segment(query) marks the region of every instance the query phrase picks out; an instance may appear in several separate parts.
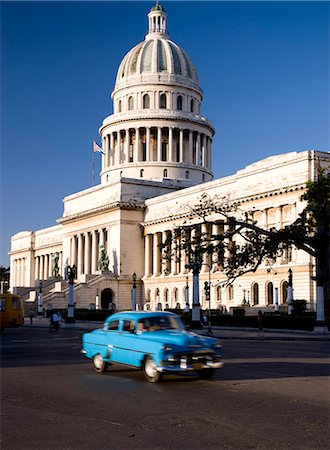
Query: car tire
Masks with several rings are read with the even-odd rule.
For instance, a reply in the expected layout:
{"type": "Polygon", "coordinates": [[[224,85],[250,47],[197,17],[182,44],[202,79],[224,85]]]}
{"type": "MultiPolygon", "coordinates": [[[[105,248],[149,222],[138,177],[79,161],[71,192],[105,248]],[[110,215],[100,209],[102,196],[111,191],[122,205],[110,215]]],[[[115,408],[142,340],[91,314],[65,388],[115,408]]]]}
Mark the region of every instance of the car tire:
{"type": "Polygon", "coordinates": [[[157,370],[156,365],[153,359],[149,356],[147,356],[144,362],[143,369],[145,377],[147,381],[155,383],[156,382],[160,379],[160,375],[161,375],[157,370]]]}
{"type": "Polygon", "coordinates": [[[93,358],[93,364],[95,371],[99,373],[103,373],[106,369],[108,364],[105,362],[100,354],[96,354],[93,358]]]}
{"type": "Polygon", "coordinates": [[[212,378],[215,372],[215,370],[211,368],[207,369],[204,369],[197,372],[200,378],[205,380],[210,379],[212,378]]]}

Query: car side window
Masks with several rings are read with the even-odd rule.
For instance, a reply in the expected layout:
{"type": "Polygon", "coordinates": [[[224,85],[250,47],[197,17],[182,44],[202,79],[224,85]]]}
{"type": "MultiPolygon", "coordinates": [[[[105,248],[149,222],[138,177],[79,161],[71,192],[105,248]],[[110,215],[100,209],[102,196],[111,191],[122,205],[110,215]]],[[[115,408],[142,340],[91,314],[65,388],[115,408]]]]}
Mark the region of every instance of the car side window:
{"type": "Polygon", "coordinates": [[[114,320],[109,323],[108,330],[111,331],[116,331],[118,330],[119,322],[118,320],[114,320]]]}
{"type": "Polygon", "coordinates": [[[128,320],[124,320],[123,327],[123,331],[130,332],[134,332],[135,328],[135,326],[134,321],[128,320]]]}

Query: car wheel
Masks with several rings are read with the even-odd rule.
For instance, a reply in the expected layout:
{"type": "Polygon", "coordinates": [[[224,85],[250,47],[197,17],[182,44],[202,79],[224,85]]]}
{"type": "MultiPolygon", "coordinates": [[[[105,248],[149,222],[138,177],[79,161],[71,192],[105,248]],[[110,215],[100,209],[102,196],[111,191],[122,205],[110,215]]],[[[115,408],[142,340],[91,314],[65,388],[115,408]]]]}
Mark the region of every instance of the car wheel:
{"type": "Polygon", "coordinates": [[[104,372],[107,366],[107,363],[105,362],[100,354],[98,354],[93,357],[93,362],[94,368],[96,372],[100,373],[104,372]]]}
{"type": "Polygon", "coordinates": [[[150,382],[157,382],[160,378],[160,374],[157,370],[156,365],[153,359],[149,356],[145,359],[145,360],[143,368],[144,374],[146,379],[150,382]]]}
{"type": "Polygon", "coordinates": [[[204,379],[208,379],[212,378],[215,372],[215,370],[211,368],[209,369],[204,369],[197,372],[200,378],[204,379]]]}

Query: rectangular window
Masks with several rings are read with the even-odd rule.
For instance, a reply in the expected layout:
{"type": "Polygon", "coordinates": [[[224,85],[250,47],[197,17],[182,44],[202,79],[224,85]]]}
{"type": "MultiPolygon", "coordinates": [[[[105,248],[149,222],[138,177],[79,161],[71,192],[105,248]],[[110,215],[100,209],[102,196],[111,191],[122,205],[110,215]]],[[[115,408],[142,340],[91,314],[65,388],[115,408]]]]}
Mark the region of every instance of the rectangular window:
{"type": "Polygon", "coordinates": [[[119,322],[118,320],[115,320],[109,323],[109,325],[108,330],[112,331],[116,331],[118,330],[119,322]]]}

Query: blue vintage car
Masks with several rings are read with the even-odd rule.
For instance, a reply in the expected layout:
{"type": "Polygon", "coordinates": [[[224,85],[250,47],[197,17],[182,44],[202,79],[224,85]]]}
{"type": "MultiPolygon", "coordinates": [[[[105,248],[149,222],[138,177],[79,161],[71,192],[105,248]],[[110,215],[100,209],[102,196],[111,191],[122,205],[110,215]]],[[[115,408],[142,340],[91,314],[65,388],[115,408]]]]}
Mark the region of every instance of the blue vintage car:
{"type": "Polygon", "coordinates": [[[102,329],[97,329],[82,335],[82,352],[87,357],[92,359],[96,371],[102,373],[111,363],[119,363],[142,369],[147,380],[151,382],[157,382],[162,374],[195,371],[203,378],[208,378],[213,375],[214,369],[222,367],[221,354],[222,347],[217,338],[205,337],[186,330],[179,316],[169,312],[141,312],[123,312],[114,314],[107,318],[102,329]]]}

